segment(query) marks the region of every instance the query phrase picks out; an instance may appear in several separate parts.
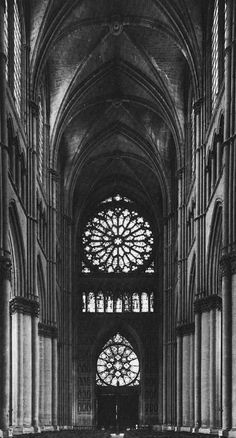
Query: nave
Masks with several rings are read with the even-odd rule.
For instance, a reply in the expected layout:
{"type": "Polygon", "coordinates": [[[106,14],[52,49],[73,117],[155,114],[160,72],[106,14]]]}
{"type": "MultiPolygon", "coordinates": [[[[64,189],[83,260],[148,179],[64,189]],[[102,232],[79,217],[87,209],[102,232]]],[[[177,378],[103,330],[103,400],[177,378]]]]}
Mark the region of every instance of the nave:
{"type": "Polygon", "coordinates": [[[42,437],[102,437],[119,432],[125,433],[125,438],[172,438],[212,436],[236,437],[236,87],[236,0],[0,0],[0,438],[22,435],[42,437]]]}

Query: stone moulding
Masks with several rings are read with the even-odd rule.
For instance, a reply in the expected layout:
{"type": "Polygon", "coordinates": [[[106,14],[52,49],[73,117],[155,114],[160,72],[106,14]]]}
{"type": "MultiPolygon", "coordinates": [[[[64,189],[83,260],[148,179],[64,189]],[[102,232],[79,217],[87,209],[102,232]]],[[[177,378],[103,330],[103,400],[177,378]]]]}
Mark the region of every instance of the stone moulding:
{"type": "Polygon", "coordinates": [[[222,298],[218,295],[213,294],[215,295],[210,295],[197,300],[194,304],[194,309],[195,313],[201,313],[208,312],[211,310],[216,310],[214,309],[222,310],[222,298]]]}
{"type": "Polygon", "coordinates": [[[39,323],[38,326],[38,331],[39,335],[46,337],[53,338],[57,338],[57,327],[42,323],[39,323]]]}
{"type": "Polygon", "coordinates": [[[38,301],[33,300],[20,296],[16,296],[10,300],[10,312],[11,314],[18,313],[26,314],[38,317],[39,316],[39,312],[40,306],[38,301]]]}
{"type": "Polygon", "coordinates": [[[182,336],[194,334],[195,328],[195,324],[193,323],[187,323],[179,325],[176,328],[176,335],[178,336],[182,336]]]}

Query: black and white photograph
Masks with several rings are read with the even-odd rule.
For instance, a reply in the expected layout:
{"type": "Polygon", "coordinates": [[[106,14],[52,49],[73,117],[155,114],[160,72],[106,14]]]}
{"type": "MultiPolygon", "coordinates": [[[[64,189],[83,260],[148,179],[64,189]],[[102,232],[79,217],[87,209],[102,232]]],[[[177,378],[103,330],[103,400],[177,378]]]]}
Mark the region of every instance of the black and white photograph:
{"type": "Polygon", "coordinates": [[[0,0],[0,438],[236,438],[236,0],[0,0]]]}

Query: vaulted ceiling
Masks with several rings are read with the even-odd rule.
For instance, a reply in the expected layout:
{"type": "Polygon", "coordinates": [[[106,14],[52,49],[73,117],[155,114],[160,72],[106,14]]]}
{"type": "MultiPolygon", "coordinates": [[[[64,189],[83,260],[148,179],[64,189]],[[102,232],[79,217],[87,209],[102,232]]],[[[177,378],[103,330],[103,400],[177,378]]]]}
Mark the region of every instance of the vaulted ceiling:
{"type": "Polygon", "coordinates": [[[58,156],[63,162],[65,191],[70,194],[75,210],[86,202],[92,203],[112,191],[122,191],[148,205],[152,205],[154,210],[170,210],[176,169],[182,165],[185,131],[187,94],[190,84],[196,99],[200,91],[201,76],[202,0],[41,0],[31,0],[31,69],[35,91],[43,73],[47,78],[50,97],[50,140],[52,165],[58,166],[58,156]]]}

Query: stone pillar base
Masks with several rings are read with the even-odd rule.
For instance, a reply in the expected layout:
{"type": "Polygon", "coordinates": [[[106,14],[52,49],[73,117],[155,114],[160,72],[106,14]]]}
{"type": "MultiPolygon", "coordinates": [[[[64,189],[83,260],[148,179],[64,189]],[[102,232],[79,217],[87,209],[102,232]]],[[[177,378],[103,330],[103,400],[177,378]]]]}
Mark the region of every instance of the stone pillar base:
{"type": "Polygon", "coordinates": [[[211,433],[211,429],[208,427],[200,427],[199,429],[199,433],[206,434],[210,434],[211,433]]]}
{"type": "Polygon", "coordinates": [[[181,426],[180,429],[180,431],[184,432],[188,432],[188,433],[192,432],[192,427],[188,426],[181,426]]]}
{"type": "Polygon", "coordinates": [[[1,430],[0,428],[0,438],[5,438],[14,436],[13,435],[13,428],[9,427],[11,428],[9,428],[6,430],[1,430]]]}
{"type": "Polygon", "coordinates": [[[16,435],[20,435],[29,433],[33,433],[34,432],[34,428],[31,426],[17,426],[13,428],[12,427],[14,437],[16,435]]]}
{"type": "Polygon", "coordinates": [[[228,430],[223,430],[224,435],[222,436],[226,436],[230,438],[236,438],[236,428],[231,428],[233,429],[226,431],[228,430]]]}
{"type": "Polygon", "coordinates": [[[57,425],[53,425],[53,430],[55,431],[59,431],[60,429],[61,428],[57,425]]]}

